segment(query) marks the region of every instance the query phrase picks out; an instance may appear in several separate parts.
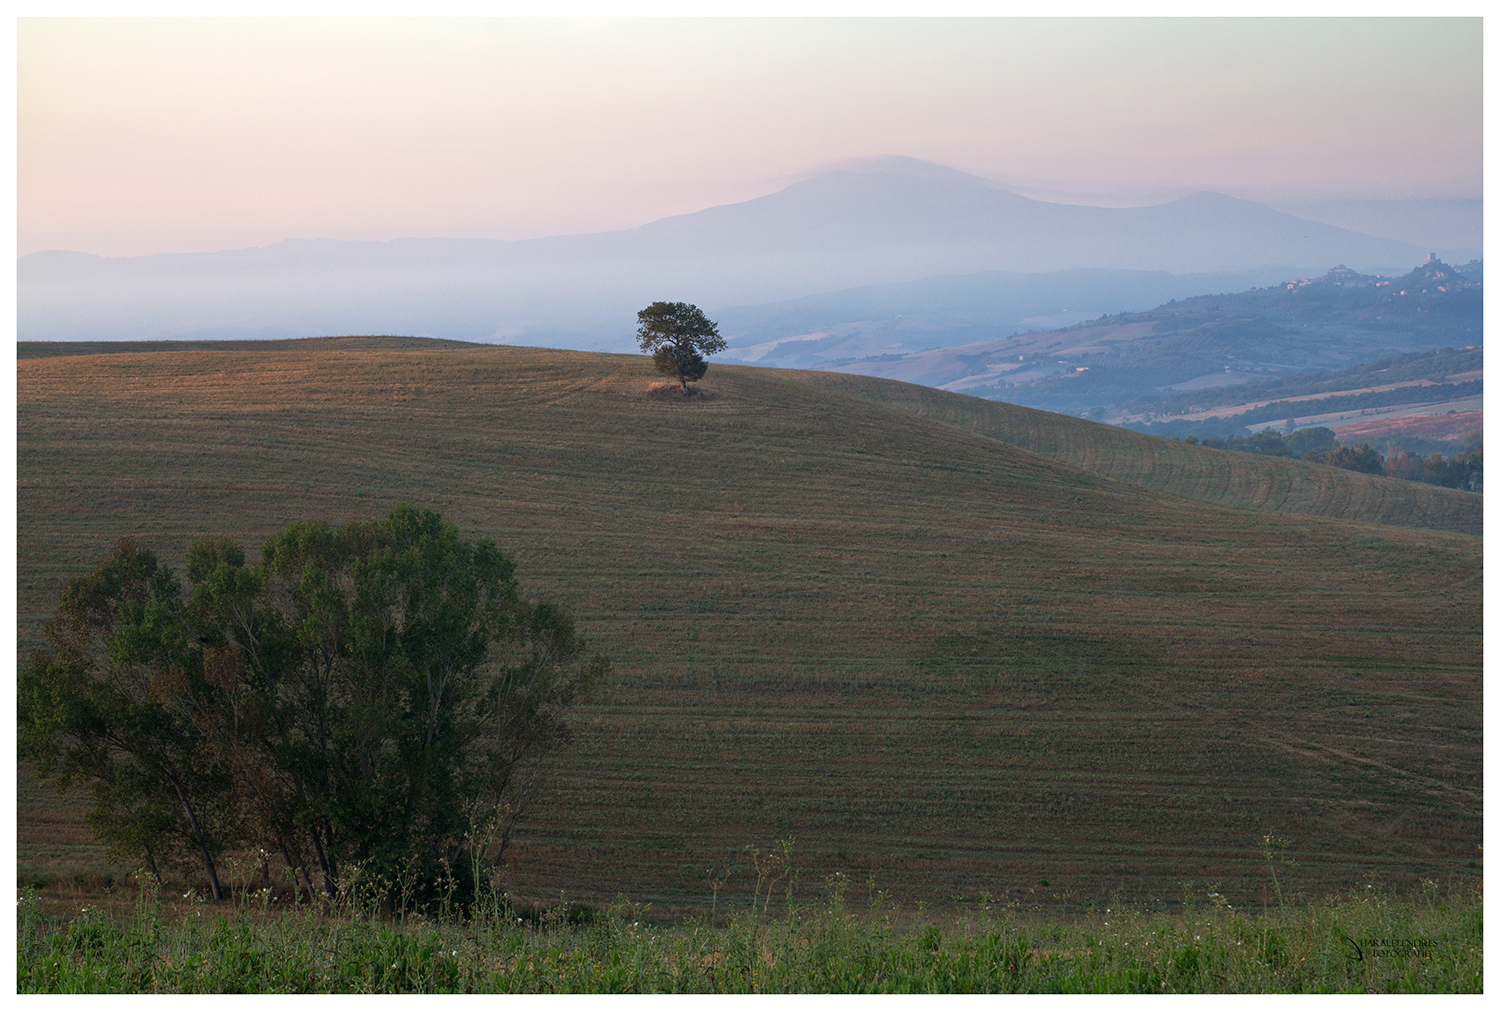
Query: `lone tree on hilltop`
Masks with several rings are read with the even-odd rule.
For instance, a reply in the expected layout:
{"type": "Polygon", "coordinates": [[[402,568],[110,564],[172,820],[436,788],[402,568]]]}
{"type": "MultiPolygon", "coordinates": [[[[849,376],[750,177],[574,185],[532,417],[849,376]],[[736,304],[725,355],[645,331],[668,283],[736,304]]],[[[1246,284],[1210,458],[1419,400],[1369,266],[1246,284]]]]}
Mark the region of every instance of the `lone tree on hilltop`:
{"type": "Polygon", "coordinates": [[[703,357],[725,350],[726,342],[718,333],[716,324],[708,319],[695,304],[657,301],[638,313],[639,326],[637,333],[642,350],[652,353],[655,366],[662,374],[677,377],[685,395],[689,394],[687,382],[700,380],[709,367],[703,357]]]}

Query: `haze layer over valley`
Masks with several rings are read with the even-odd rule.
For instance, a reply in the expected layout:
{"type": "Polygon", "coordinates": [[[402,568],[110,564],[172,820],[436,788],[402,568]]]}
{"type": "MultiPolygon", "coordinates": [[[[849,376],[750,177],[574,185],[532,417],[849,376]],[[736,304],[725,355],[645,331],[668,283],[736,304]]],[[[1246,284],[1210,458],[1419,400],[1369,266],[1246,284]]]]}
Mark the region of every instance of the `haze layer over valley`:
{"type": "MultiPolygon", "coordinates": [[[[1239,289],[1342,263],[1366,273],[1401,273],[1430,251],[1320,223],[1215,193],[1199,193],[1156,206],[1118,208],[1052,203],[1022,197],[979,177],[915,158],[861,159],[811,176],[765,197],[659,220],[630,230],[515,241],[421,238],[376,242],[292,239],[260,248],[116,258],[56,250],[22,256],[18,272],[18,333],[22,341],[289,337],[339,333],[401,333],[473,341],[610,350],[632,350],[631,319],[639,307],[659,298],[686,299],[710,309],[800,299],[862,285],[920,282],[941,290],[940,276],[991,272],[976,311],[995,327],[1021,330],[1154,306],[1168,298],[1239,289]]],[[[773,319],[787,307],[725,309],[725,333],[743,360],[761,360],[751,348],[784,335],[773,319]]],[[[1476,249],[1438,251],[1458,263],[1480,254],[1476,249]]],[[[944,344],[940,336],[926,334],[914,350],[944,344]]]]}

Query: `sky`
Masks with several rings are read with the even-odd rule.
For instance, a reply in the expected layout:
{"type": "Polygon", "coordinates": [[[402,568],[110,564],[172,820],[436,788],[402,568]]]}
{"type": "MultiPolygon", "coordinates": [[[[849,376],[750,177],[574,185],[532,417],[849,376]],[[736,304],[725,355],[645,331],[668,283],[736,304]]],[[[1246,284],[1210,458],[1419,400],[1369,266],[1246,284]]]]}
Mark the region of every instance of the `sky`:
{"type": "Polygon", "coordinates": [[[1202,189],[1265,202],[1475,200],[1482,197],[1482,31],[1479,19],[495,19],[21,19],[17,24],[17,254],[62,248],[112,256],[244,248],[295,237],[380,240],[416,236],[515,238],[616,229],[768,194],[817,169],[851,157],[900,154],[963,169],[1035,198],[1119,206],[1162,202],[1202,189]]]}

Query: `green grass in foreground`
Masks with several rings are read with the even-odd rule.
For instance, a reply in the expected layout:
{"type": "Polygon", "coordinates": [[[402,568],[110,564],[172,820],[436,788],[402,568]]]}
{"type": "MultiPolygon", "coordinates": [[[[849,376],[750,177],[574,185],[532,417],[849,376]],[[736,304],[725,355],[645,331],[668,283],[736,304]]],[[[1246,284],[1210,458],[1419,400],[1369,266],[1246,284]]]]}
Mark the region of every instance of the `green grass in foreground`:
{"type": "Polygon", "coordinates": [[[1368,886],[1336,899],[1249,912],[1230,908],[1212,894],[1208,904],[1179,915],[1149,914],[1112,906],[1074,918],[1024,919],[988,903],[959,919],[936,923],[876,903],[861,916],[846,911],[841,887],[832,887],[827,905],[775,915],[743,911],[724,927],[706,921],[653,925],[642,906],[622,903],[583,923],[566,903],[528,923],[500,904],[467,921],[416,916],[393,921],[355,907],[275,909],[262,894],[241,900],[226,913],[206,905],[169,924],[157,895],[143,893],[132,913],[118,919],[86,906],[65,922],[43,916],[29,891],[18,905],[18,992],[516,992],[543,993],[694,992],[1036,992],[1040,993],[1483,992],[1482,899],[1477,889],[1443,895],[1429,882],[1420,898],[1396,899],[1368,886]]]}

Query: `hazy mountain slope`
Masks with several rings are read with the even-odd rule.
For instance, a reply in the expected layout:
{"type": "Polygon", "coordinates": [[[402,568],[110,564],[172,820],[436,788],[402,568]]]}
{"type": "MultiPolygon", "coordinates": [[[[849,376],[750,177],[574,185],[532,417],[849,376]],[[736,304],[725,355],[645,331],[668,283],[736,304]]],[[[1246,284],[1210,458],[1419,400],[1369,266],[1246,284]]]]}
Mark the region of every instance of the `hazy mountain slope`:
{"type": "Polygon", "coordinates": [[[1059,411],[1100,410],[1096,416],[1137,420],[1145,412],[1158,412],[1156,401],[1200,397],[1204,405],[1231,395],[1220,388],[1311,370],[1338,371],[1353,364],[1413,351],[1483,343],[1483,288],[1437,260],[1394,278],[1363,275],[1338,266],[1319,276],[1245,290],[1175,299],[1146,310],[1118,312],[1057,329],[1041,329],[972,343],[821,366],[832,370],[880,376],[1059,411]]]}
{"type": "Polygon", "coordinates": [[[1028,200],[964,173],[909,159],[877,159],[813,176],[766,197],[666,219],[624,231],[517,241],[423,239],[365,242],[295,239],[256,249],[111,259],[64,252],[33,252],[18,263],[18,333],[23,340],[145,339],[174,335],[228,337],[360,332],[421,334],[450,338],[629,349],[635,311],[656,299],[685,300],[701,305],[737,305],[796,297],[858,285],[989,270],[1046,271],[1086,267],[1197,273],[1246,270],[1276,264],[1312,269],[1337,261],[1368,268],[1416,262],[1423,253],[1408,245],[1308,222],[1256,204],[1204,193],[1155,207],[1121,209],[1080,207],[1028,200]]]}
{"type": "Polygon", "coordinates": [[[1475,494],[1290,460],[1202,448],[1072,417],[1043,412],[1007,403],[983,400],[917,385],[836,373],[794,371],[796,378],[817,387],[864,397],[993,438],[1087,470],[1162,493],[1245,508],[1481,534],[1483,526],[1483,497],[1475,494]]]}
{"type": "Polygon", "coordinates": [[[1227,274],[1176,275],[1163,272],[1081,269],[1048,273],[991,272],[930,277],[914,281],[864,286],[765,304],[712,309],[711,313],[731,346],[718,360],[780,367],[819,368],[847,365],[865,372],[858,359],[1002,340],[1018,332],[1063,326],[1111,313],[1148,309],[1171,299],[1274,283],[1284,276],[1281,267],[1227,274]]]}
{"type": "MultiPolygon", "coordinates": [[[[1238,509],[1154,493],[1018,449],[994,438],[774,370],[714,366],[695,400],[656,395],[647,359],[494,347],[382,350],[312,342],[286,347],[26,358],[17,364],[18,603],[23,647],[63,584],[132,533],[178,566],[192,535],[233,534],[253,553],[270,532],[296,518],[378,515],[402,499],[438,509],[468,536],[491,535],[516,559],[524,591],[552,595],[617,667],[605,693],[577,714],[575,747],[554,764],[548,791],[511,850],[506,886],[523,897],[609,902],[619,895],[660,908],[708,905],[707,869],[735,868],[718,901],[744,903],[755,880],[744,847],[794,837],[800,896],[834,873],[945,912],[983,893],[1028,908],[1119,896],[1134,904],[1177,898],[1185,880],[1253,905],[1272,893],[1258,843],[1268,831],[1291,840],[1298,892],[1443,879],[1470,882],[1482,833],[1482,544],[1474,537],[1238,509]]],[[[67,851],[37,845],[69,811],[25,781],[20,809],[50,819],[18,824],[19,871],[42,865],[67,881],[67,851]]]]}
{"type": "Polygon", "coordinates": [[[709,254],[733,242],[748,250],[785,254],[807,249],[864,249],[888,247],[926,251],[926,256],[960,259],[979,249],[1021,259],[1018,265],[1046,271],[1083,267],[1105,267],[1192,272],[1224,271],[1277,263],[1319,262],[1336,247],[1348,251],[1362,264],[1414,262],[1426,253],[1406,243],[1376,238],[1293,217],[1260,204],[1206,192],[1151,207],[1109,208],[1041,202],[1017,195],[975,176],[908,158],[882,158],[824,172],[765,197],[659,221],[635,230],[643,247],[662,253],[709,254]]]}

